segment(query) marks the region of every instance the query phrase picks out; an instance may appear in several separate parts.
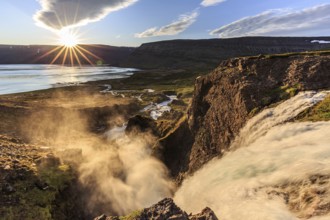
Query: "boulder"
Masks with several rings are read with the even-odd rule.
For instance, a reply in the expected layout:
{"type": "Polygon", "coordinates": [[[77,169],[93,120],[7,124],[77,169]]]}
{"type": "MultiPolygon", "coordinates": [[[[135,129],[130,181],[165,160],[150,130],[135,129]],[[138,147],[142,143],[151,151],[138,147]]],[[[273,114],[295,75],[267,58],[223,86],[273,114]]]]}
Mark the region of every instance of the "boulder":
{"type": "Polygon", "coordinates": [[[156,136],[158,135],[157,126],[156,122],[150,118],[139,115],[133,116],[135,117],[130,118],[127,124],[127,128],[125,130],[126,134],[135,134],[147,132],[151,132],[152,134],[156,136]]]}

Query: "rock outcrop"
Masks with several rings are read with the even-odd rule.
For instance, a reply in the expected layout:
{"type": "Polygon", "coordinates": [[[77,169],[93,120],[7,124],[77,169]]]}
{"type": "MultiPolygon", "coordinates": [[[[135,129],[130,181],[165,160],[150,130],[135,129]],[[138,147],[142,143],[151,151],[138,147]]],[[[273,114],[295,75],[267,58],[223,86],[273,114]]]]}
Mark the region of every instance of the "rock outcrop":
{"type": "Polygon", "coordinates": [[[218,220],[218,219],[212,210],[208,208],[203,209],[201,213],[194,215],[190,214],[190,215],[183,211],[174,203],[172,199],[167,198],[148,208],[143,209],[141,212],[137,212],[127,216],[119,218],[120,217],[108,217],[105,215],[101,215],[93,220],[117,220],[121,219],[140,220],[218,220]]]}
{"type": "Polygon", "coordinates": [[[284,55],[279,55],[239,58],[230,59],[221,63],[220,66],[209,75],[197,78],[195,86],[194,96],[188,114],[188,119],[167,139],[163,141],[165,162],[170,161],[169,167],[173,176],[175,176],[180,182],[182,174],[191,173],[195,171],[214,157],[221,156],[229,147],[234,138],[250,117],[266,106],[294,95],[299,91],[306,90],[316,90],[330,88],[330,55],[325,54],[319,54],[297,55],[292,56],[284,55]],[[179,146],[185,146],[186,155],[179,158],[175,156],[180,152],[180,148],[172,150],[171,142],[179,146]],[[187,147],[186,136],[179,135],[191,133],[193,140],[191,145],[187,147]],[[181,166],[173,168],[172,164],[178,164],[181,166]],[[182,131],[187,127],[190,131],[182,131]]]}

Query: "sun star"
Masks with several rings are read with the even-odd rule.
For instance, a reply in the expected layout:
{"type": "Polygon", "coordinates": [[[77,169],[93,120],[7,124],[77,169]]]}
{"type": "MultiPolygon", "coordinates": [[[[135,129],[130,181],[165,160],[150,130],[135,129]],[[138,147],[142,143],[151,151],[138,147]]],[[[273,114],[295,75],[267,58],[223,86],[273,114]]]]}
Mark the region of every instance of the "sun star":
{"type": "Polygon", "coordinates": [[[60,44],[70,48],[77,46],[77,45],[79,42],[78,36],[74,33],[68,30],[62,30],[58,33],[60,40],[59,38],[59,42],[60,44]]]}

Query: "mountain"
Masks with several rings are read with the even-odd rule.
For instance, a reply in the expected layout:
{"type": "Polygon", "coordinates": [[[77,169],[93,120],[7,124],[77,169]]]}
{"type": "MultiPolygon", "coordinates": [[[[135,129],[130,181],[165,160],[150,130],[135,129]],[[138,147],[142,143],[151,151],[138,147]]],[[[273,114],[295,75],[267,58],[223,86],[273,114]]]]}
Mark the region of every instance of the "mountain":
{"type": "MultiPolygon", "coordinates": [[[[26,46],[22,45],[0,45],[0,64],[50,64],[56,57],[59,53],[59,56],[53,64],[62,64],[64,59],[64,64],[71,64],[70,55],[69,50],[66,56],[64,47],[44,45],[30,45],[26,46]]],[[[118,47],[103,45],[79,45],[79,52],[76,48],[76,53],[79,57],[79,61],[84,65],[90,64],[86,57],[94,64],[100,62],[116,66],[123,60],[127,59],[128,55],[135,49],[131,47],[118,47]],[[81,53],[85,54],[86,58],[79,54],[81,53]]],[[[76,66],[79,63],[72,52],[73,62],[76,66]]]]}
{"type": "Polygon", "coordinates": [[[314,42],[316,40],[330,41],[330,37],[243,37],[241,38],[219,39],[189,40],[177,40],[163,41],[143,44],[135,50],[132,53],[122,64],[123,66],[127,66],[145,69],[156,68],[162,68],[177,69],[181,68],[193,70],[206,70],[210,71],[215,68],[219,64],[221,60],[225,60],[229,58],[237,57],[250,56],[262,54],[269,54],[295,52],[299,52],[315,50],[330,49],[330,44],[314,42]]]}
{"type": "MultiPolygon", "coordinates": [[[[146,43],[137,48],[129,47],[118,47],[103,45],[79,45],[80,49],[93,64],[102,61],[101,63],[115,66],[139,68],[144,69],[183,69],[196,71],[210,71],[218,66],[220,61],[235,57],[251,56],[262,54],[269,54],[295,52],[330,49],[330,44],[324,43],[330,41],[330,37],[244,37],[240,38],[220,39],[184,40],[175,40],[146,43]]],[[[48,64],[52,62],[64,47],[41,45],[32,45],[28,46],[18,45],[0,45],[0,64],[48,64]],[[56,51],[45,56],[48,53],[58,48],[56,51]]],[[[62,64],[64,59],[66,64],[71,64],[70,53],[65,57],[65,49],[54,63],[62,64]]],[[[81,63],[86,65],[90,63],[76,51],[80,58],[81,63]]],[[[75,58],[73,63],[78,64],[75,58]]]]}

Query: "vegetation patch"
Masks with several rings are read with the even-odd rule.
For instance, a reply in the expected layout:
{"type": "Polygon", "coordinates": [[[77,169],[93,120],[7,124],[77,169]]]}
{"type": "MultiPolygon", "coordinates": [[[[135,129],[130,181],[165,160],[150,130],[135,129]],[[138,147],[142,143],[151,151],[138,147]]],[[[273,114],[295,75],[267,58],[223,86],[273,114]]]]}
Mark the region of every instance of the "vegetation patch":
{"type": "Polygon", "coordinates": [[[301,121],[314,121],[312,122],[321,121],[329,121],[330,119],[330,96],[327,96],[324,100],[315,106],[311,108],[306,110],[297,116],[296,120],[301,121]]]}
{"type": "Polygon", "coordinates": [[[300,84],[296,84],[292,86],[287,85],[281,86],[267,92],[265,97],[261,99],[263,107],[264,106],[266,106],[276,102],[288,99],[294,96],[300,91],[301,87],[301,85],[300,84]]]}
{"type": "Polygon", "coordinates": [[[285,58],[293,56],[305,55],[316,56],[330,55],[330,50],[320,50],[316,51],[312,51],[298,52],[294,52],[278,54],[271,54],[255,56],[251,56],[250,58],[264,58],[268,59],[279,58],[285,58]]]}
{"type": "Polygon", "coordinates": [[[138,217],[142,214],[142,210],[137,210],[135,211],[134,211],[128,215],[127,216],[123,216],[119,217],[119,220],[134,220],[138,218],[136,217],[138,217]]]}

